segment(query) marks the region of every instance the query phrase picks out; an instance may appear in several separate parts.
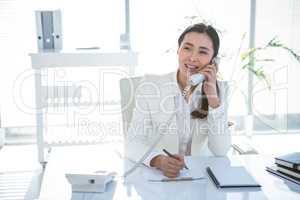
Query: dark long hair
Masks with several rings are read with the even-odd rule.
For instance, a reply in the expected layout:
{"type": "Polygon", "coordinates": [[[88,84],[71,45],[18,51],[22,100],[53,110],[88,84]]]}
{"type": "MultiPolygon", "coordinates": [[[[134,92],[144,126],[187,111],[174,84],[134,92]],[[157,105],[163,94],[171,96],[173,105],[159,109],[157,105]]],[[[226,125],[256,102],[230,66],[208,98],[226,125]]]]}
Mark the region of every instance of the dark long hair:
{"type": "MultiPolygon", "coordinates": [[[[178,39],[178,46],[180,46],[186,34],[191,32],[202,33],[206,33],[210,38],[212,40],[214,53],[212,59],[214,59],[218,54],[220,44],[220,40],[217,32],[212,26],[204,24],[205,23],[197,23],[199,24],[194,24],[186,28],[182,33],[178,39]]],[[[199,102],[197,106],[197,109],[191,113],[191,114],[193,118],[198,118],[202,119],[207,117],[208,113],[208,101],[207,97],[204,93],[203,88],[202,89],[202,93],[201,98],[202,98],[199,102]]],[[[219,89],[218,85],[216,85],[217,89],[217,93],[219,96],[219,89]]]]}

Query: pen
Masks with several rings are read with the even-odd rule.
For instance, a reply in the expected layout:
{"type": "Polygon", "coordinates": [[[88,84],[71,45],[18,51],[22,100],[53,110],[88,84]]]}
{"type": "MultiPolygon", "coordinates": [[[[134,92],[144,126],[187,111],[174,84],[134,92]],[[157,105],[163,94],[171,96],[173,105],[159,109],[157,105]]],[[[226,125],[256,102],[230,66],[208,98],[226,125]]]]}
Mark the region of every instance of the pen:
{"type": "MultiPolygon", "coordinates": [[[[163,152],[167,154],[168,156],[172,158],[177,159],[177,158],[165,149],[163,149],[163,152]]],[[[185,164],[184,167],[185,169],[189,169],[185,164]]]]}

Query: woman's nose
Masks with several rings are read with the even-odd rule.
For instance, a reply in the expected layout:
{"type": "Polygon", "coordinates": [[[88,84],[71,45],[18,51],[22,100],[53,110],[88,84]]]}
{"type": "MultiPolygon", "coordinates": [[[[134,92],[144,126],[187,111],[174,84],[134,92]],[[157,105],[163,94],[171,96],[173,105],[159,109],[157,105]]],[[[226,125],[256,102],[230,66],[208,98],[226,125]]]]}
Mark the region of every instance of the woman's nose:
{"type": "Polygon", "coordinates": [[[196,53],[192,52],[189,58],[191,62],[199,61],[198,60],[198,58],[196,53]]]}

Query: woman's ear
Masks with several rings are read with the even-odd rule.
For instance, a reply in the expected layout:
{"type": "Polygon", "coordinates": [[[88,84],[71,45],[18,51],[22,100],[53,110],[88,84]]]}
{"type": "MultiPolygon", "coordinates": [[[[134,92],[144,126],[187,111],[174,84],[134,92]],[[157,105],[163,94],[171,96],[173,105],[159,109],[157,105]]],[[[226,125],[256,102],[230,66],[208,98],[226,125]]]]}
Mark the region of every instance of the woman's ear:
{"type": "Polygon", "coordinates": [[[216,65],[215,58],[216,57],[213,57],[210,62],[209,64],[211,65],[215,64],[213,65],[216,65]]]}
{"type": "Polygon", "coordinates": [[[218,70],[220,59],[219,57],[213,57],[210,63],[212,66],[212,64],[215,65],[215,66],[217,70],[218,72],[218,70]]]}

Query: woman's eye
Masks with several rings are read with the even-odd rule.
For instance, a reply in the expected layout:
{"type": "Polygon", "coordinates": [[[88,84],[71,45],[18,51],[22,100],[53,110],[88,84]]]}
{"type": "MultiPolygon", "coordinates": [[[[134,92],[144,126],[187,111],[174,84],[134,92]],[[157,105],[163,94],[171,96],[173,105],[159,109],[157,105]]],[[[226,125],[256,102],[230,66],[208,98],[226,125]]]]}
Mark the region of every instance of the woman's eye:
{"type": "Polygon", "coordinates": [[[188,50],[192,49],[189,47],[184,47],[183,49],[188,50]]]}
{"type": "Polygon", "coordinates": [[[199,54],[207,54],[207,52],[205,51],[200,51],[199,54]]]}

